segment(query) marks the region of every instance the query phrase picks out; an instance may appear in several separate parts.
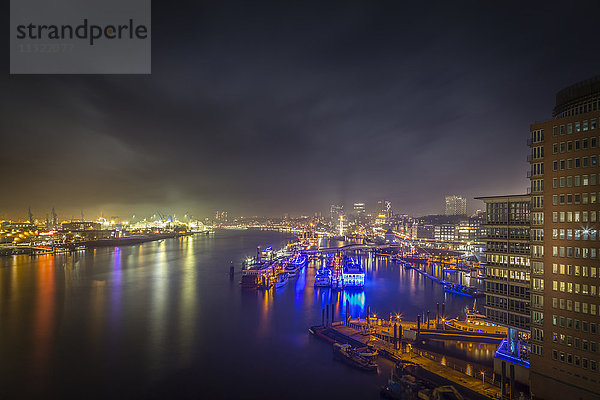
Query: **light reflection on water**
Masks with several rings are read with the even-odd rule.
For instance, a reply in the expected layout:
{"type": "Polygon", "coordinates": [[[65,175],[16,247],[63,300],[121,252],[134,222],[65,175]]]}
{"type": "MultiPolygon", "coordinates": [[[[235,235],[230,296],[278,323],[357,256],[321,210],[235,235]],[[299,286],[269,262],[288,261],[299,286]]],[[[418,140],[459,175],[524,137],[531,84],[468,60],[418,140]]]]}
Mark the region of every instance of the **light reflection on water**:
{"type": "MultiPolygon", "coordinates": [[[[364,318],[367,306],[380,316],[402,313],[404,318],[414,320],[418,313],[435,310],[436,302],[446,302],[447,315],[458,315],[470,300],[444,294],[440,285],[380,257],[359,256],[367,272],[366,290],[333,292],[328,288],[313,288],[314,276],[322,261],[315,260],[283,288],[261,291],[240,289],[240,263],[247,254],[254,254],[258,245],[280,247],[290,239],[284,234],[256,231],[217,231],[214,236],[196,236],[118,248],[103,248],[66,255],[32,257],[20,256],[0,260],[0,375],[6,378],[0,389],[0,398],[27,397],[140,398],[197,397],[204,395],[215,399],[227,387],[229,397],[248,397],[249,393],[258,393],[262,398],[347,396],[378,399],[378,385],[383,384],[389,375],[389,364],[382,360],[382,370],[378,376],[365,375],[333,360],[329,346],[308,336],[307,327],[321,323],[321,310],[330,303],[336,321],[344,318],[348,301],[350,316],[364,318]],[[237,264],[234,281],[229,280],[230,260],[237,264]],[[286,380],[264,378],[277,376],[286,371],[286,380]]],[[[485,348],[473,350],[485,354],[485,348]]]]}

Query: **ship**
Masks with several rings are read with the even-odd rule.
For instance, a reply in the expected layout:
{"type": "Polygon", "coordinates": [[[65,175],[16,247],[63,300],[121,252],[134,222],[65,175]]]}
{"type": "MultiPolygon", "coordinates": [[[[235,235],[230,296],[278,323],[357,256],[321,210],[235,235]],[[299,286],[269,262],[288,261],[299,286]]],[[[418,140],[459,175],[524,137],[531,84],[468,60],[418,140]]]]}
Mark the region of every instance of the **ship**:
{"type": "Polygon", "coordinates": [[[298,272],[308,263],[308,257],[306,254],[298,253],[295,257],[291,259],[285,268],[285,270],[289,275],[291,277],[297,276],[298,272]]]}
{"type": "Polygon", "coordinates": [[[342,275],[341,284],[343,288],[363,288],[365,283],[365,273],[360,263],[356,262],[352,257],[348,257],[345,261],[342,270],[342,275]]]}
{"type": "Polygon", "coordinates": [[[322,267],[322,268],[318,270],[315,276],[314,286],[317,287],[329,287],[331,286],[332,278],[332,273],[330,269],[326,267],[322,267]]]}
{"type": "Polygon", "coordinates": [[[369,372],[377,372],[378,366],[371,358],[361,355],[358,351],[354,349],[349,344],[345,344],[333,343],[333,353],[335,358],[344,362],[358,369],[369,372]]]}
{"type": "Polygon", "coordinates": [[[483,295],[478,292],[476,288],[466,286],[454,283],[446,283],[444,286],[444,291],[450,293],[456,294],[468,297],[477,297],[483,295]]]}
{"type": "Polygon", "coordinates": [[[278,288],[282,287],[286,285],[288,281],[288,275],[286,272],[282,272],[277,275],[275,282],[275,287],[278,288]]]}

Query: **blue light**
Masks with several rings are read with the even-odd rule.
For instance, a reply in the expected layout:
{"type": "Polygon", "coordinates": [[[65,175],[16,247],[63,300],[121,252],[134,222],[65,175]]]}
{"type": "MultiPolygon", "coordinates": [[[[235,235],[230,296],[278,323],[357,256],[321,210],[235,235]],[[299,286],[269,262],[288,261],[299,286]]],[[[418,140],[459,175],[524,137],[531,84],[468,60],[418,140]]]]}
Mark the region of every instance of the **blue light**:
{"type": "Polygon", "coordinates": [[[365,311],[365,307],[366,299],[364,292],[353,292],[343,291],[344,305],[346,304],[346,300],[349,304],[349,313],[351,317],[356,318],[360,314],[364,315],[365,311]]]}
{"type": "Polygon", "coordinates": [[[506,353],[502,352],[502,350],[506,345],[506,339],[503,339],[496,352],[495,353],[494,357],[508,361],[522,366],[528,368],[530,367],[530,362],[531,361],[522,359],[506,353]]]}

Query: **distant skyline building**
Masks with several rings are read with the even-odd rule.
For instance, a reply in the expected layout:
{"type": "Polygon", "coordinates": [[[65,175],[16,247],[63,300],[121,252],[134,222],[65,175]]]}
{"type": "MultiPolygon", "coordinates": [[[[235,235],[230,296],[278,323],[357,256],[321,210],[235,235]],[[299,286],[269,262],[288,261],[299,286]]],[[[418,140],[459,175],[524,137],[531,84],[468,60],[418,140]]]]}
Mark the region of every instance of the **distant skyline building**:
{"type": "Polygon", "coordinates": [[[332,204],[330,207],[330,217],[331,225],[335,226],[339,226],[340,217],[343,216],[343,205],[336,204],[332,204]]]}
{"type": "Polygon", "coordinates": [[[228,212],[226,211],[216,211],[215,216],[215,220],[221,222],[227,222],[228,220],[228,212]]]}
{"type": "Polygon", "coordinates": [[[380,215],[384,215],[387,220],[388,218],[388,220],[392,218],[392,205],[391,201],[387,200],[379,200],[377,203],[377,214],[380,215]]]}
{"type": "Polygon", "coordinates": [[[354,203],[353,206],[354,213],[358,216],[361,216],[366,214],[366,207],[365,203],[354,203]]]}
{"type": "Polygon", "coordinates": [[[449,216],[458,215],[467,215],[466,199],[464,196],[454,195],[445,196],[445,215],[449,216]]]}
{"type": "Polygon", "coordinates": [[[532,318],[531,393],[537,399],[600,399],[600,304],[597,298],[600,294],[599,230],[600,212],[600,76],[569,86],[557,93],[553,119],[531,125],[529,142],[530,184],[532,207],[532,283],[531,314],[532,318]]]}

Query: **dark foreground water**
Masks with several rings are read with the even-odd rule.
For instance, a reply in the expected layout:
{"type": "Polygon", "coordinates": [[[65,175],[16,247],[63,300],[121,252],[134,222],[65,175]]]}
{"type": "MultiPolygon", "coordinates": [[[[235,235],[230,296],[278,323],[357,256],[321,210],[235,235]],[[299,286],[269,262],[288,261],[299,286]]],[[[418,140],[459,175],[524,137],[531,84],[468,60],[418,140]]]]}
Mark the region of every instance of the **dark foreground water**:
{"type": "MultiPolygon", "coordinates": [[[[379,375],[365,374],[333,360],[330,345],[308,336],[308,326],[320,323],[322,307],[331,300],[329,289],[313,289],[314,267],[307,268],[283,288],[264,292],[239,288],[240,263],[245,256],[253,255],[257,245],[283,246],[291,237],[279,233],[260,231],[221,231],[212,236],[198,236],[154,242],[132,247],[98,249],[71,255],[30,257],[22,256],[0,259],[0,398],[111,398],[229,398],[300,399],[317,398],[378,399],[378,389],[387,379],[391,365],[383,359],[379,375]],[[229,280],[230,260],[237,266],[234,281],[229,280]]],[[[419,312],[435,309],[435,303],[446,301],[447,315],[458,315],[471,300],[445,294],[440,286],[412,271],[407,271],[384,259],[367,259],[362,260],[369,274],[364,292],[336,293],[334,299],[337,320],[345,314],[346,298],[350,301],[351,315],[364,314],[369,304],[372,311],[384,316],[397,313],[414,320],[419,312]]],[[[490,349],[481,347],[473,356],[486,357],[490,349]]]]}

